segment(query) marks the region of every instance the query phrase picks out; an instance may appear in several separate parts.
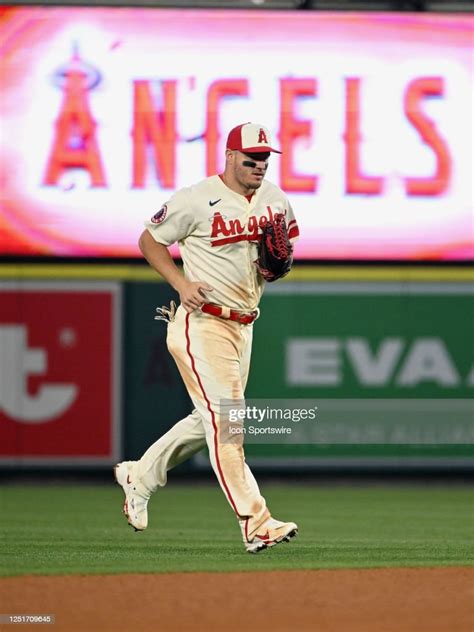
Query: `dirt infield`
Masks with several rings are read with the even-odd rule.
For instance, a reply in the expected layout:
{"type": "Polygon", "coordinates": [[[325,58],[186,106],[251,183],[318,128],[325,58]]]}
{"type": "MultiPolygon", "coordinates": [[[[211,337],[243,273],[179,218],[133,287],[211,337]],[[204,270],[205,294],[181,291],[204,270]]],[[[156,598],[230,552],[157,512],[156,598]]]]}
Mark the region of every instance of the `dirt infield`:
{"type": "MultiPolygon", "coordinates": [[[[91,576],[32,576],[0,579],[1,613],[55,614],[56,624],[41,628],[57,632],[98,632],[139,630],[143,632],[249,632],[269,630],[277,632],[472,632],[474,626],[473,607],[474,568],[459,568],[342,570],[236,573],[192,573],[91,576]]],[[[21,625],[22,630],[38,630],[38,626],[21,625]]],[[[0,626],[2,630],[12,630],[14,626],[0,626]]]]}

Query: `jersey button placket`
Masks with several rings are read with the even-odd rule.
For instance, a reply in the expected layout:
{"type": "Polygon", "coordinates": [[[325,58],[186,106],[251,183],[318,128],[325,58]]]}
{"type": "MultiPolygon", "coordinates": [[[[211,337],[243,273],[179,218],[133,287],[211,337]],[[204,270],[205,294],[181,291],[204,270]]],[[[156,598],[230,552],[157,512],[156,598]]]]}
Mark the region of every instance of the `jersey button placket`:
{"type": "MultiPolygon", "coordinates": [[[[249,292],[252,302],[252,303],[256,303],[256,299],[257,295],[256,290],[256,276],[253,262],[252,253],[252,242],[247,240],[247,265],[249,274],[248,277],[250,279],[251,287],[249,288],[249,292]]],[[[246,205],[248,206],[245,211],[245,223],[248,228],[249,220],[250,216],[253,205],[252,201],[246,205]]]]}

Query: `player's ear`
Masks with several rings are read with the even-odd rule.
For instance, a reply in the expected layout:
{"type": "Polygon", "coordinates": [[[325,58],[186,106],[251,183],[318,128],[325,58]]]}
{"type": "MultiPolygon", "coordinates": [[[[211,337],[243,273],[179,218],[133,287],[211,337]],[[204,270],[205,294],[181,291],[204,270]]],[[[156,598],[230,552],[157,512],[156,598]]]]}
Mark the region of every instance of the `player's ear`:
{"type": "Polygon", "coordinates": [[[234,161],[234,153],[232,150],[226,149],[225,156],[225,165],[230,168],[233,165],[234,161]]]}

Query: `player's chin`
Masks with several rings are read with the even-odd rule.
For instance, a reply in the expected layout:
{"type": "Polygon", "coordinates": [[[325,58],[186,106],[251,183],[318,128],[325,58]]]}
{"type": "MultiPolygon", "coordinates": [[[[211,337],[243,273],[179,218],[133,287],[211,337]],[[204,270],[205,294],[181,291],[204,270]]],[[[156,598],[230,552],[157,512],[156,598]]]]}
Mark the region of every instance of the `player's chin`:
{"type": "Polygon", "coordinates": [[[254,189],[258,189],[261,185],[263,181],[263,176],[261,177],[256,177],[251,180],[248,184],[248,187],[254,189]]]}

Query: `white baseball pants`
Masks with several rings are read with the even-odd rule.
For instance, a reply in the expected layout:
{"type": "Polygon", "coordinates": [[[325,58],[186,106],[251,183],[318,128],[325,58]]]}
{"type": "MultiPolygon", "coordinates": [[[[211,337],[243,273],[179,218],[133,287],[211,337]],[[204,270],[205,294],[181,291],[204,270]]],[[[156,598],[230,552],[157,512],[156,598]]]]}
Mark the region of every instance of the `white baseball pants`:
{"type": "Polygon", "coordinates": [[[256,481],[245,460],[242,435],[238,441],[226,441],[220,426],[228,420],[221,412],[221,400],[243,400],[249,371],[252,341],[253,326],[213,317],[196,310],[189,314],[180,305],[173,321],[168,324],[167,344],[170,352],[174,358],[195,408],[191,414],[178,422],[146,451],[138,463],[138,475],[144,485],[152,491],[166,484],[168,471],[200,450],[207,444],[212,466],[227,499],[239,520],[247,520],[246,529],[249,536],[270,516],[265,500],[261,495],[256,481]]]}

